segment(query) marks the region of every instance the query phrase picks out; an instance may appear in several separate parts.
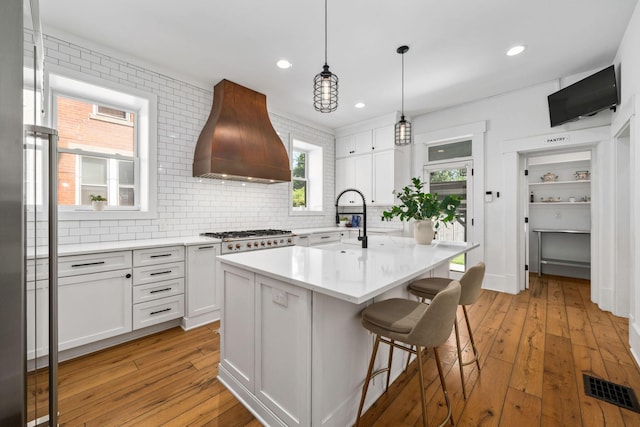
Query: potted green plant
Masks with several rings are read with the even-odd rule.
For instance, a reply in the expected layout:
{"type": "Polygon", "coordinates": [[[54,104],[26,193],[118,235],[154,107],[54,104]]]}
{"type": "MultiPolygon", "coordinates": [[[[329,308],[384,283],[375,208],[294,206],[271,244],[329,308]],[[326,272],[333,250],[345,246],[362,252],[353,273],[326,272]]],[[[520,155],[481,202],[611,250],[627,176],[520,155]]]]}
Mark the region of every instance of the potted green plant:
{"type": "Polygon", "coordinates": [[[103,211],[106,204],[107,199],[100,195],[94,195],[92,194],[89,196],[91,201],[93,210],[96,211],[103,211]]]}
{"type": "Polygon", "coordinates": [[[395,190],[394,192],[401,203],[397,205],[392,206],[391,209],[382,213],[382,220],[388,221],[395,217],[403,221],[414,220],[414,236],[418,244],[430,244],[434,236],[434,232],[442,225],[453,222],[456,218],[456,212],[461,202],[460,197],[453,195],[448,195],[440,199],[437,193],[429,193],[423,192],[424,184],[420,178],[414,177],[411,185],[404,187],[398,194],[395,190]]]}
{"type": "Polygon", "coordinates": [[[344,227],[346,226],[349,221],[350,220],[346,217],[341,217],[339,222],[339,226],[344,227]]]}

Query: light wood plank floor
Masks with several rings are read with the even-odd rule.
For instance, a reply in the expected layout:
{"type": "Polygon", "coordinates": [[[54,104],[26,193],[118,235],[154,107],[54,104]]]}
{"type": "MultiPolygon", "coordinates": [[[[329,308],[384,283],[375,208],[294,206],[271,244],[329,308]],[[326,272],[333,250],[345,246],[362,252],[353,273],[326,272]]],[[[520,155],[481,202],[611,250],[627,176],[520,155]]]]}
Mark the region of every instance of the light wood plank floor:
{"type": "MultiPolygon", "coordinates": [[[[640,373],[628,349],[628,320],[601,311],[589,301],[590,289],[588,281],[550,276],[531,276],[531,289],[516,296],[483,290],[480,300],[469,309],[474,335],[481,354],[481,376],[474,365],[464,368],[469,398],[463,401],[453,335],[440,350],[447,385],[453,404],[454,419],[459,426],[640,426],[640,414],[585,396],[582,384],[582,372],[631,387],[640,394],[640,373]]],[[[59,371],[59,421],[62,426],[256,426],[260,423],[216,380],[219,346],[217,323],[186,332],[176,328],[61,364],[59,371]]],[[[364,416],[365,426],[421,426],[417,370],[414,362],[409,369],[374,405],[364,416]]],[[[430,426],[444,418],[445,408],[433,357],[430,351],[425,366],[430,426]]],[[[467,358],[470,350],[466,329],[463,325],[461,335],[467,358]]]]}

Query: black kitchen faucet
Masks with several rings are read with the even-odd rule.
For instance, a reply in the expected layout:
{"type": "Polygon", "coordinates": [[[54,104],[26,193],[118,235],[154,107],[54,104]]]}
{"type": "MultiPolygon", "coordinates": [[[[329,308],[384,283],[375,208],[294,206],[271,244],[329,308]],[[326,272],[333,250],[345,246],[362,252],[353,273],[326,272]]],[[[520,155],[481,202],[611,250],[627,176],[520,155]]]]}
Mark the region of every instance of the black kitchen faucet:
{"type": "Polygon", "coordinates": [[[341,196],[348,192],[355,192],[361,196],[363,204],[363,234],[364,235],[360,236],[360,229],[359,231],[358,240],[362,242],[362,248],[366,249],[368,246],[368,239],[366,231],[367,223],[366,205],[366,201],[364,196],[362,192],[356,189],[350,188],[344,190],[338,195],[335,203],[336,213],[336,224],[339,224],[340,218],[338,211],[338,204],[341,196]]]}

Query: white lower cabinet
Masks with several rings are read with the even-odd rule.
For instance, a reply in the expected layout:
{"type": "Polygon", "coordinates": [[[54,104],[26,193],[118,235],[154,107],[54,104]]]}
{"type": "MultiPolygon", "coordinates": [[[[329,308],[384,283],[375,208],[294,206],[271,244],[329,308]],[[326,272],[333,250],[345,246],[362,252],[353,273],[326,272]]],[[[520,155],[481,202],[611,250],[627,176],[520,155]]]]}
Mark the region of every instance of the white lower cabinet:
{"type": "Polygon", "coordinates": [[[133,307],[133,329],[139,329],[181,317],[184,315],[184,294],[169,297],[165,297],[152,301],[136,304],[133,307]]]}
{"type": "Polygon", "coordinates": [[[133,293],[136,297],[132,302],[133,324],[134,330],[182,317],[184,313],[184,246],[174,246],[172,247],[138,249],[133,251],[133,293]]]}
{"type": "Polygon", "coordinates": [[[131,269],[117,270],[58,278],[58,298],[59,350],[64,350],[132,331],[132,313],[131,309],[132,293],[132,282],[131,269]]]}
{"type": "Polygon", "coordinates": [[[186,310],[184,322],[186,329],[219,319],[221,295],[219,287],[216,286],[217,278],[217,261],[216,257],[220,254],[220,244],[205,244],[201,245],[189,246],[187,249],[186,272],[187,283],[186,296],[186,310]]]}
{"type": "Polygon", "coordinates": [[[311,292],[289,284],[240,269],[225,265],[222,270],[224,301],[222,320],[225,331],[234,331],[221,335],[221,369],[232,377],[232,381],[244,387],[243,399],[255,402],[251,407],[265,407],[287,426],[306,426],[311,424],[311,324],[309,315],[311,308],[311,292]]]}
{"type": "Polygon", "coordinates": [[[256,341],[255,356],[255,396],[289,426],[310,426],[311,342],[311,324],[308,314],[311,309],[311,291],[263,276],[256,275],[255,280],[256,303],[255,332],[256,341]]]}

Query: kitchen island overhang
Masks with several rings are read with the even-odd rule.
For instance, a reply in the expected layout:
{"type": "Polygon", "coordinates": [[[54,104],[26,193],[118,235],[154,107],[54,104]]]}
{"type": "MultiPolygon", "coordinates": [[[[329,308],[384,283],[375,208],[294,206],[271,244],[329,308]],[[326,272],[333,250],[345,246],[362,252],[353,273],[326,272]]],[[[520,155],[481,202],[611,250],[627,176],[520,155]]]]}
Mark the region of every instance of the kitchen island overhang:
{"type": "MultiPolygon", "coordinates": [[[[434,241],[433,245],[416,245],[412,238],[371,236],[368,249],[343,243],[318,247],[292,247],[220,256],[220,280],[223,285],[223,304],[221,320],[221,353],[218,377],[260,421],[267,425],[342,426],[354,423],[367,364],[374,338],[360,324],[360,311],[373,301],[396,297],[408,297],[405,285],[412,280],[435,271],[440,275],[448,271],[448,260],[479,246],[478,244],[434,241]]],[[[368,407],[383,393],[382,380],[372,384],[364,407],[368,407]]],[[[406,354],[394,358],[391,376],[394,380],[404,368],[406,354]]],[[[376,364],[381,367],[386,361],[386,351],[380,351],[376,364]]]]}
{"type": "Polygon", "coordinates": [[[416,278],[457,256],[476,248],[479,243],[435,241],[430,245],[419,245],[411,238],[391,236],[370,236],[370,244],[368,249],[359,248],[360,243],[339,243],[313,247],[291,246],[275,250],[225,255],[218,257],[223,264],[232,265],[304,288],[308,290],[330,296],[356,304],[361,304],[387,291],[416,278]]]}

